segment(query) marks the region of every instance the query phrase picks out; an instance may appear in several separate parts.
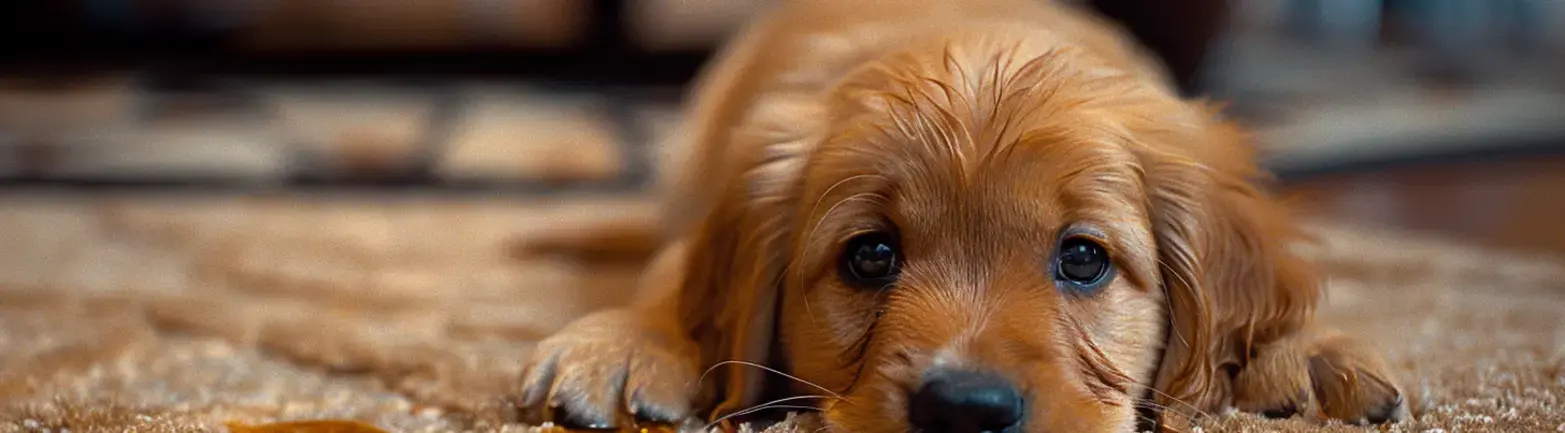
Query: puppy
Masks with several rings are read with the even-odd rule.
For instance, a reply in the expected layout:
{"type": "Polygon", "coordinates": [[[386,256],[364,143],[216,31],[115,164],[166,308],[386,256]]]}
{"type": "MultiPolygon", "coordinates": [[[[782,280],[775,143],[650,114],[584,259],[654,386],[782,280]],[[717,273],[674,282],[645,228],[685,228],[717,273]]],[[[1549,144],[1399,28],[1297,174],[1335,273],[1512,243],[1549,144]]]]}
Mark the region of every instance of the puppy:
{"type": "Polygon", "coordinates": [[[670,239],[647,267],[639,296],[630,305],[582,317],[539,345],[523,376],[519,404],[540,418],[591,428],[627,427],[638,420],[673,421],[696,415],[715,419],[762,406],[818,408],[830,430],[859,432],[1125,432],[1157,423],[1173,425],[1231,408],[1279,417],[1302,416],[1381,423],[1407,417],[1402,392],[1377,354],[1347,336],[1315,327],[1310,317],[1321,291],[1317,273],[1287,249],[1297,236],[1280,206],[1253,185],[1261,177],[1243,133],[1204,104],[1178,99],[1161,69],[1105,22],[1064,6],[1024,0],[795,0],[779,3],[727,46],[698,81],[684,128],[671,144],[679,179],[667,185],[670,239]]]}

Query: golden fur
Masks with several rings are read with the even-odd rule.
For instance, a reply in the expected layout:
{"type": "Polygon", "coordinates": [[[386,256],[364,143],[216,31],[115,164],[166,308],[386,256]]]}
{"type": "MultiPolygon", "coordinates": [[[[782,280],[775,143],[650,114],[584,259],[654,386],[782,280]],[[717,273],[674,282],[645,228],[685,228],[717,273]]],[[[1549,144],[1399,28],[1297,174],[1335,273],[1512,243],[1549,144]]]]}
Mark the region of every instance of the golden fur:
{"type": "Polygon", "coordinates": [[[1109,25],[1067,7],[1020,0],[806,0],[786,2],[755,22],[721,53],[697,84],[685,126],[669,145],[667,178],[669,240],[648,267],[639,298],[629,306],[585,316],[540,345],[522,383],[522,404],[540,417],[599,427],[628,425],[631,420],[731,414],[780,397],[823,410],[827,425],[839,431],[909,431],[907,396],[930,365],[973,365],[1001,373],[1027,393],[1025,431],[1130,431],[1150,421],[1171,425],[1224,409],[1376,421],[1407,416],[1401,393],[1371,350],[1310,323],[1320,288],[1314,272],[1286,248],[1297,238],[1281,206],[1253,185],[1261,177],[1243,133],[1204,104],[1176,98],[1160,69],[1109,25]],[[907,260],[894,285],[875,292],[846,287],[836,272],[844,241],[866,231],[897,232],[907,260]],[[1103,242],[1118,272],[1106,288],[1092,295],[1066,293],[1050,282],[1048,259],[1065,231],[1079,231],[1103,242]],[[724,360],[770,366],[803,380],[783,381],[763,370],[724,360]]]}

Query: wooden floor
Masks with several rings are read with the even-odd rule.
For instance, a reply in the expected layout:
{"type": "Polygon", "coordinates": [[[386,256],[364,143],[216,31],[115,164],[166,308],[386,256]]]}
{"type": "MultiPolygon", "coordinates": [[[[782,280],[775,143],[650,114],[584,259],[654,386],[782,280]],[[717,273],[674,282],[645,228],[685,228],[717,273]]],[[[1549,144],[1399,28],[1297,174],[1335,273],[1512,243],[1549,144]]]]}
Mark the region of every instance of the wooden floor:
{"type": "Polygon", "coordinates": [[[1565,255],[1565,155],[1537,157],[1523,157],[1500,160],[1460,161],[1366,170],[1320,176],[1285,184],[1283,190],[1307,214],[1323,215],[1355,222],[1425,231],[1473,241],[1488,245],[1565,255]]]}

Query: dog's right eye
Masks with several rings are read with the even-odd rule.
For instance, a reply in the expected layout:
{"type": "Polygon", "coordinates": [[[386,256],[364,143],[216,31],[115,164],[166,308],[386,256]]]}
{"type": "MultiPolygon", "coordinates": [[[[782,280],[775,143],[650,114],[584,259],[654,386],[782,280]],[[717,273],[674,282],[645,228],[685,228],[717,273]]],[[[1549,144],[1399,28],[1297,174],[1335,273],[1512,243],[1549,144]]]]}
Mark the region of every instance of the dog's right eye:
{"type": "Polygon", "coordinates": [[[899,272],[902,258],[895,239],[887,233],[874,232],[856,236],[848,241],[842,254],[840,276],[847,284],[867,288],[879,288],[894,283],[899,272]]]}
{"type": "Polygon", "coordinates": [[[1112,271],[1112,262],[1106,249],[1095,241],[1082,237],[1069,237],[1062,242],[1056,256],[1055,272],[1057,281],[1064,282],[1077,289],[1091,292],[1103,284],[1112,271]]]}

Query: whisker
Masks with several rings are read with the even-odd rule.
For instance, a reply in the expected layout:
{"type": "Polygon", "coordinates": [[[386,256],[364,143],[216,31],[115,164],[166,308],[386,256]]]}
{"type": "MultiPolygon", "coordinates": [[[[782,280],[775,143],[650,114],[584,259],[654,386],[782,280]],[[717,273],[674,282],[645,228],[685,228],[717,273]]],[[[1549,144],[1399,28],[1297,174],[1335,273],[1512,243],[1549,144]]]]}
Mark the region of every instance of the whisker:
{"type": "MultiPolygon", "coordinates": [[[[818,411],[820,409],[808,406],[788,405],[775,405],[777,406],[772,406],[757,408],[755,409],[782,409],[805,410],[811,410],[818,411]]],[[[729,415],[718,419],[708,425],[718,425],[736,415],[729,415]]]]}
{"type": "Polygon", "coordinates": [[[1135,415],[1138,421],[1155,426],[1159,425],[1158,421],[1156,418],[1143,414],[1141,410],[1137,410],[1135,415]]]}
{"type": "MultiPolygon", "coordinates": [[[[1165,302],[1165,306],[1168,310],[1169,318],[1171,326],[1171,330],[1181,343],[1187,347],[1191,346],[1179,330],[1176,320],[1171,302],[1165,302]]],[[[1174,277],[1178,279],[1187,287],[1194,289],[1196,286],[1193,285],[1181,275],[1176,272],[1170,272],[1174,277]]],[[[1165,268],[1171,268],[1168,264],[1159,257],[1156,263],[1165,268]]]]}
{"type": "Polygon", "coordinates": [[[819,207],[822,201],[834,190],[838,187],[843,185],[851,181],[862,178],[885,178],[882,175],[870,173],[872,174],[860,174],[847,177],[835,183],[824,191],[817,199],[812,206],[809,214],[813,214],[819,207]]]}
{"type": "MultiPolygon", "coordinates": [[[[1162,412],[1174,411],[1174,408],[1169,406],[1156,403],[1149,400],[1145,400],[1137,403],[1135,407],[1139,408],[1152,409],[1162,412]]],[[[1139,411],[1137,411],[1137,417],[1143,420],[1160,425],[1159,420],[1153,417],[1143,414],[1139,411]]]]}
{"type": "Polygon", "coordinates": [[[759,364],[751,362],[739,360],[728,360],[719,362],[711,366],[702,374],[698,380],[697,384],[703,383],[705,378],[713,371],[722,366],[734,364],[751,367],[779,375],[817,389],[831,396],[845,401],[849,400],[833,391],[814,383],[769,367],[759,364]]]}
{"type": "MultiPolygon", "coordinates": [[[[1180,331],[1173,309],[1172,303],[1165,303],[1168,310],[1171,331],[1181,344],[1190,347],[1190,343],[1180,331]]],[[[1210,417],[1211,414],[1200,409],[1195,405],[1152,387],[1146,388],[1156,395],[1160,395],[1195,410],[1202,417],[1210,417]]],[[[1172,275],[1188,288],[1193,289],[1197,287],[1183,276],[1176,272],[1171,272],[1172,275]]],[[[1159,257],[1156,263],[1165,268],[1171,267],[1163,260],[1159,257]]],[[[1157,409],[1172,409],[1165,406],[1157,409]]]]}
{"type": "MultiPolygon", "coordinates": [[[[1156,418],[1138,413],[1136,416],[1138,419],[1154,426],[1154,428],[1157,433],[1161,433],[1167,431],[1175,431],[1175,430],[1159,422],[1156,418]]],[[[1189,433],[1187,429],[1185,433],[1189,433]]]]}
{"type": "MultiPolygon", "coordinates": [[[[784,266],[784,272],[779,274],[779,280],[799,262],[807,259],[807,255],[818,238],[815,236],[824,221],[842,205],[853,201],[867,201],[872,202],[886,200],[883,196],[873,193],[857,193],[834,203],[813,225],[804,239],[806,243],[802,249],[805,253],[794,257],[784,266]]],[[[827,193],[850,180],[865,178],[883,178],[883,176],[871,174],[852,176],[839,182],[828,189],[827,193]]],[[[804,296],[806,312],[813,324],[818,324],[808,297],[804,296]]],[[[817,200],[815,207],[820,206],[820,200],[826,198],[824,193],[821,198],[817,200]]]]}
{"type": "Polygon", "coordinates": [[[867,192],[861,192],[848,197],[833,204],[822,216],[812,228],[805,239],[816,239],[815,234],[820,229],[821,223],[830,217],[830,215],[836,211],[838,207],[844,204],[856,201],[864,200],[873,202],[886,200],[886,198],[880,194],[867,192]]]}
{"type": "MultiPolygon", "coordinates": [[[[1154,394],[1163,396],[1192,409],[1202,417],[1211,417],[1212,415],[1187,401],[1181,399],[1162,391],[1160,391],[1152,387],[1145,388],[1154,394]]],[[[1173,408],[1166,405],[1161,405],[1150,400],[1145,400],[1143,404],[1151,405],[1151,408],[1163,410],[1172,410],[1173,408]]]]}
{"type": "MultiPolygon", "coordinates": [[[[1213,415],[1188,402],[1159,391],[1153,390],[1153,392],[1164,396],[1176,402],[1192,409],[1201,417],[1212,417],[1213,415]]],[[[1155,409],[1172,410],[1177,409],[1172,407],[1155,403],[1149,401],[1150,404],[1153,404],[1155,409]]]]}
{"type": "Polygon", "coordinates": [[[780,404],[792,401],[806,400],[813,399],[827,399],[832,397],[820,395],[807,395],[805,396],[797,396],[778,399],[773,401],[761,404],[723,416],[713,421],[713,424],[720,423],[725,420],[750,414],[764,410],[779,408],[793,408],[806,407],[815,410],[821,410],[820,408],[812,406],[786,405],[780,404]]]}

